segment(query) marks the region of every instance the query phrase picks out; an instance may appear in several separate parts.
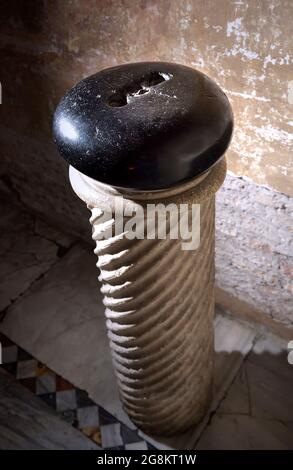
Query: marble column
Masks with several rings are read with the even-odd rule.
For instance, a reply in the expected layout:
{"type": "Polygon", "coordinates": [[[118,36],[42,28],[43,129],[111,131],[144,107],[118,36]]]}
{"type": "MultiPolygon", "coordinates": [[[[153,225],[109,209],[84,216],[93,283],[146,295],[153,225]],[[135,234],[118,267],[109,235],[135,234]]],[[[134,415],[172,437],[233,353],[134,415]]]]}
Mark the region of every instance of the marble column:
{"type": "Polygon", "coordinates": [[[227,97],[210,78],[192,68],[170,63],[150,62],[124,65],[104,70],[80,82],[62,98],[54,116],[54,134],[59,152],[70,164],[70,181],[75,192],[87,205],[90,211],[104,301],[108,333],[121,399],[130,418],[144,431],[155,434],[168,435],[182,431],[200,421],[209,405],[212,392],[213,360],[214,266],[214,248],[215,194],[223,182],[226,172],[225,152],[229,144],[233,126],[233,116],[227,97]],[[150,217],[150,206],[157,208],[159,216],[165,217],[165,233],[163,237],[158,223],[154,224],[149,233],[150,217]],[[182,219],[190,236],[198,239],[194,246],[187,243],[185,235],[179,228],[182,219]],[[143,235],[137,238],[138,228],[143,235]]]}

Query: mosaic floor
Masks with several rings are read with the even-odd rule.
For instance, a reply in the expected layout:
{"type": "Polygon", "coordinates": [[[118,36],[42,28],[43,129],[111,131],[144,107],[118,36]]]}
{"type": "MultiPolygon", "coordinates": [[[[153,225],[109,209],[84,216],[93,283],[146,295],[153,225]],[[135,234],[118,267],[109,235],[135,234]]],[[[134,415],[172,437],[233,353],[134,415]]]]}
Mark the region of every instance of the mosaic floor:
{"type": "Polygon", "coordinates": [[[86,436],[103,449],[115,450],[154,449],[154,447],[146,441],[141,438],[136,430],[132,430],[122,423],[91,399],[86,392],[75,387],[69,382],[40,362],[20,347],[10,340],[4,335],[0,333],[0,343],[2,346],[2,363],[0,367],[15,378],[18,382],[42,400],[51,408],[56,411],[59,416],[68,423],[79,430],[86,436]]]}

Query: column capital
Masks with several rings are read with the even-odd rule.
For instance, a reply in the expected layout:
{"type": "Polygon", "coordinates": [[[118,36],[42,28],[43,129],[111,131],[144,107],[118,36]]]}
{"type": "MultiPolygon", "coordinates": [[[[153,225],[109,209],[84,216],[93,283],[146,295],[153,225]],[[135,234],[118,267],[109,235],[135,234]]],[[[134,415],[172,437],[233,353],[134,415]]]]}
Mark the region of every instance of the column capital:
{"type": "Polygon", "coordinates": [[[140,191],[154,191],[167,189],[184,184],[203,174],[216,164],[223,156],[230,142],[233,126],[233,114],[227,97],[218,85],[203,73],[189,67],[173,63],[159,62],[143,62],[122,65],[103,70],[83,80],[76,85],[62,98],[55,112],[53,128],[54,136],[60,154],[77,170],[95,180],[115,187],[140,191]]]}

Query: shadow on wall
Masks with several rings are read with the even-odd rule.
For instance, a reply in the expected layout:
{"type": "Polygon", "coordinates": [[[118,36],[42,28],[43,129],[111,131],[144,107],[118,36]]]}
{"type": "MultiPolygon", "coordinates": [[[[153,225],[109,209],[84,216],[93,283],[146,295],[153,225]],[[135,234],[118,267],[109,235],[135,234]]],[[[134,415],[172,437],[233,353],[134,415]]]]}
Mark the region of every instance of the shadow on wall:
{"type": "Polygon", "coordinates": [[[52,141],[51,127],[54,110],[60,98],[80,77],[78,69],[75,74],[68,70],[68,63],[72,69],[74,61],[62,46],[57,44],[53,26],[58,16],[58,4],[56,9],[53,1],[46,6],[46,2],[39,1],[25,2],[13,1],[1,4],[0,11],[5,8],[5,15],[8,19],[0,36],[1,80],[3,92],[3,103],[1,107],[0,138],[1,144],[0,191],[4,191],[16,202],[23,203],[43,218],[90,241],[90,230],[87,222],[89,214],[72,192],[68,178],[68,167],[58,154],[52,141]]]}

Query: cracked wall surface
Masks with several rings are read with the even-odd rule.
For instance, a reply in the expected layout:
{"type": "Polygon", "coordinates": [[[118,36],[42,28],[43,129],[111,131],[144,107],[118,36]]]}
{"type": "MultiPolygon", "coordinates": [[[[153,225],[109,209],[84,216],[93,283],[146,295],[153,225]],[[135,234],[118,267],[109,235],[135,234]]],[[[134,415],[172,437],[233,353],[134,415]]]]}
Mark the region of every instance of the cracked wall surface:
{"type": "Polygon", "coordinates": [[[265,188],[243,179],[228,175],[217,196],[216,231],[216,283],[218,290],[218,302],[224,304],[227,309],[242,310],[245,315],[258,320],[270,326],[275,322],[291,329],[293,325],[293,240],[292,236],[293,216],[293,201],[289,196],[265,188]],[[233,304],[233,297],[242,303],[233,304]],[[244,309],[244,304],[249,305],[244,309]]]}
{"type": "MultiPolygon", "coordinates": [[[[0,13],[5,20],[0,37],[1,75],[3,99],[1,124],[32,140],[41,147],[43,141],[49,142],[51,134],[51,119],[55,106],[65,90],[84,77],[105,67],[126,62],[146,60],[162,60],[179,62],[199,69],[214,78],[227,93],[233,105],[236,123],[233,142],[228,154],[229,169],[239,176],[246,175],[258,183],[265,184],[284,193],[293,195],[292,178],[292,114],[293,92],[291,47],[293,4],[291,0],[114,0],[92,0],[84,2],[54,0],[49,2],[42,0],[28,2],[21,0],[1,1],[0,13]]],[[[52,173],[60,166],[55,154],[51,149],[51,167],[47,170],[52,173]]],[[[14,154],[9,154],[9,160],[16,158],[14,154]]]]}

